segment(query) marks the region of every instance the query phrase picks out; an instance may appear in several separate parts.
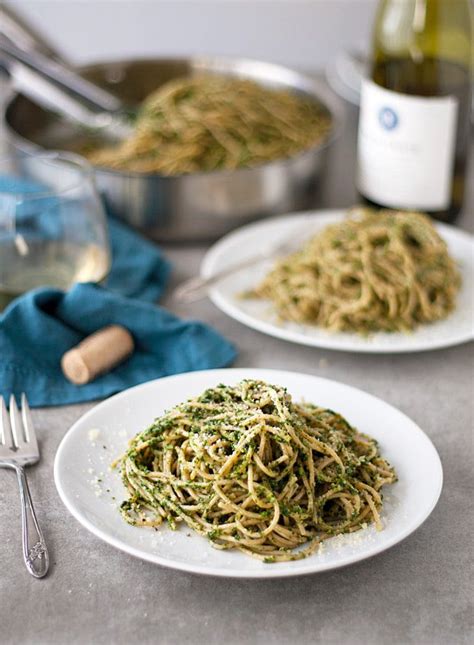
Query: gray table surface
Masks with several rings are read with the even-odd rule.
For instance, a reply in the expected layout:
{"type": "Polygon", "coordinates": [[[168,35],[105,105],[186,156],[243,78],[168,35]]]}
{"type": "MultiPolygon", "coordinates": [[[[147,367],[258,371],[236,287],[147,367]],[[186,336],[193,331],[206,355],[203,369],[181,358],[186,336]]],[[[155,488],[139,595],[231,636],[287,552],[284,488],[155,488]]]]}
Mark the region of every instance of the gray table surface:
{"type": "MultiPolygon", "coordinates": [[[[240,352],[236,366],[281,368],[315,374],[357,386],[397,406],[415,420],[433,440],[441,456],[446,479],[439,505],[422,527],[402,543],[375,558],[339,570],[294,579],[257,581],[215,579],[183,573],[148,564],[109,547],[80,526],[64,508],[53,485],[53,459],[64,433],[92,404],[34,410],[43,460],[29,472],[31,487],[52,555],[51,575],[40,582],[29,577],[21,559],[19,510],[16,485],[12,472],[0,471],[0,643],[125,643],[134,641],[168,643],[399,643],[436,644],[473,642],[473,485],[473,345],[420,354],[375,356],[325,351],[297,346],[265,336],[231,320],[206,301],[190,307],[171,307],[179,315],[196,317],[209,323],[237,344],[240,352]]],[[[344,207],[354,202],[353,175],[357,111],[350,107],[345,131],[332,155],[328,180],[319,202],[321,206],[344,207]]],[[[197,273],[205,246],[169,247],[165,248],[175,267],[174,283],[197,273]]],[[[474,163],[470,165],[470,192],[460,226],[472,231],[474,163]]]]}

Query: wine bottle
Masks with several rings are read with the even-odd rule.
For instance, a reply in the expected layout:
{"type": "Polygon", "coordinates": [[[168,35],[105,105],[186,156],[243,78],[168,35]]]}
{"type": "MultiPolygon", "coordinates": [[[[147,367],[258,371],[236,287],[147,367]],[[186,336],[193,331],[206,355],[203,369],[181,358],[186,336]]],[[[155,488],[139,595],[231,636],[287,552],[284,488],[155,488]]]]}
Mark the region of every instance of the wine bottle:
{"type": "Polygon", "coordinates": [[[377,11],[373,37],[371,71],[362,86],[358,141],[357,187],[363,200],[372,205],[405,210],[421,210],[442,221],[454,221],[462,207],[471,124],[473,44],[472,31],[472,11],[469,0],[382,0],[377,11]]]}

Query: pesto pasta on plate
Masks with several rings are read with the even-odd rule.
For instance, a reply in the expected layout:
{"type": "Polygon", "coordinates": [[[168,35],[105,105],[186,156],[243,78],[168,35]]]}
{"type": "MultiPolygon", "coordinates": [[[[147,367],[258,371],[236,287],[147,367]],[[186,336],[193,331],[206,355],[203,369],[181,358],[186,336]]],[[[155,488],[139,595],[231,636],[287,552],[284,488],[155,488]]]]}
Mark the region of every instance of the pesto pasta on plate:
{"type": "Polygon", "coordinates": [[[314,376],[278,370],[243,368],[188,373],[148,382],[121,393],[95,406],[73,425],[62,441],[55,459],[55,482],[61,498],[74,517],[95,535],[112,546],[151,563],[205,575],[247,578],[278,578],[328,570],[368,558],[392,546],[412,533],[431,513],[441,492],[442,476],[441,462],[430,440],[414,422],[390,405],[356,388],[314,376]],[[119,457],[119,467],[109,467],[119,457]],[[420,460],[425,474],[420,478],[420,460]]]}
{"type": "Polygon", "coordinates": [[[156,527],[167,521],[174,530],[179,522],[206,537],[219,549],[234,548],[267,563],[300,559],[312,554],[325,539],[341,534],[354,532],[372,522],[381,530],[382,486],[396,482],[396,472],[380,454],[376,441],[355,429],[342,415],[309,402],[295,403],[285,388],[254,379],[246,379],[233,386],[219,384],[169,410],[131,440],[128,450],[117,462],[130,497],[121,504],[122,515],[129,524],[139,527],[156,527]]]}
{"type": "Polygon", "coordinates": [[[235,319],[264,333],[304,345],[357,352],[386,353],[425,351],[467,342],[474,338],[474,243],[471,235],[451,226],[433,223],[423,215],[415,213],[373,212],[364,210],[351,212],[336,210],[292,214],[248,225],[224,237],[208,251],[201,266],[201,277],[207,278],[259,254],[264,246],[275,247],[284,240],[294,240],[294,252],[284,257],[267,258],[249,268],[232,273],[211,287],[209,294],[216,306],[235,319]]]}

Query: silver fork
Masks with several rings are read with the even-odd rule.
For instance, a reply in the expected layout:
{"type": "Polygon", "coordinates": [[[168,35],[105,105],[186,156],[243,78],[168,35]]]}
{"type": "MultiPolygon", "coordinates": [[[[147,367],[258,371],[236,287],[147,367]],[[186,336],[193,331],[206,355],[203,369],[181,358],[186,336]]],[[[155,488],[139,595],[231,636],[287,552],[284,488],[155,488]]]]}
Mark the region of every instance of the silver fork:
{"type": "Polygon", "coordinates": [[[38,462],[40,457],[30,410],[25,394],[21,395],[21,415],[18,409],[15,398],[11,395],[9,415],[3,398],[0,395],[0,468],[10,468],[16,471],[20,492],[22,515],[22,532],[23,554],[25,564],[29,572],[36,578],[40,578],[46,575],[49,565],[49,556],[42,532],[39,526],[34,509],[25,473],[24,467],[38,462]]]}
{"type": "Polygon", "coordinates": [[[290,254],[296,250],[303,240],[311,236],[308,232],[308,226],[306,223],[301,229],[293,232],[291,236],[266,244],[263,242],[261,247],[257,253],[217,272],[210,276],[206,277],[199,276],[188,279],[177,286],[172,293],[172,298],[181,303],[192,303],[205,298],[210,287],[233,274],[252,266],[264,260],[271,259],[290,254]]]}

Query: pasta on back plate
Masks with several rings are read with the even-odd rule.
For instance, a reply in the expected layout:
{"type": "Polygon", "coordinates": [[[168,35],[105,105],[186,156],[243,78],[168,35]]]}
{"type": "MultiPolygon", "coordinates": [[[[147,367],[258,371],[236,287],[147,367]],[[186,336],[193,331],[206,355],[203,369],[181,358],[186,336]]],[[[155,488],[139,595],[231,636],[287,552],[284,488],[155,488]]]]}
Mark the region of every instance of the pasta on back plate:
{"type": "Polygon", "coordinates": [[[421,324],[433,322],[447,317],[454,308],[461,281],[455,262],[450,256],[446,245],[428,216],[414,212],[376,211],[357,207],[340,223],[330,225],[312,238],[298,251],[279,261],[256,288],[244,296],[270,300],[282,320],[315,325],[334,331],[356,332],[362,334],[380,331],[388,332],[411,331],[421,324]]]}

